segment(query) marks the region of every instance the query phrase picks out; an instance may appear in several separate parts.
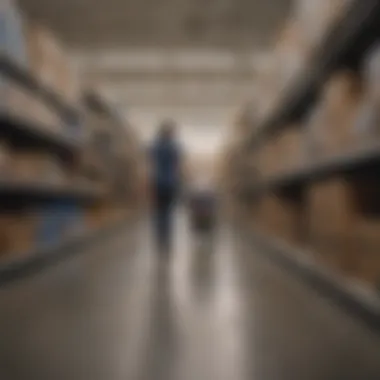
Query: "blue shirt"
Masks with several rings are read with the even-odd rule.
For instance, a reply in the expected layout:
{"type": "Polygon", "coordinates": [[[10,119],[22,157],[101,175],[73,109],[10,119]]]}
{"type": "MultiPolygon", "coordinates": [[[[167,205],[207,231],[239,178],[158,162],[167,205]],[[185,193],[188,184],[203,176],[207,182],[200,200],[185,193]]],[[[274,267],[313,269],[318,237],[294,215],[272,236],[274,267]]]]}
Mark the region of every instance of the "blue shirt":
{"type": "Polygon", "coordinates": [[[151,156],[153,168],[153,179],[155,186],[159,189],[173,191],[179,188],[180,182],[180,150],[177,144],[172,140],[160,138],[156,140],[151,149],[151,156]]]}

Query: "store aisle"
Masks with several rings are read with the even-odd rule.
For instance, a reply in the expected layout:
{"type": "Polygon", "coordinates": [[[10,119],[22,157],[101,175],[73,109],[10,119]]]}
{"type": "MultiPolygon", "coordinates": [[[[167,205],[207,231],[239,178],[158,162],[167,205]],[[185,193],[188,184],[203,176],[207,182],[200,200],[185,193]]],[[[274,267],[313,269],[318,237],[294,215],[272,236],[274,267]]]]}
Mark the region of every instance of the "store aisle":
{"type": "Polygon", "coordinates": [[[137,234],[127,231],[38,275],[0,289],[0,378],[5,380],[91,380],[232,380],[255,379],[259,380],[330,379],[380,379],[380,339],[308,288],[240,241],[235,241],[233,233],[227,228],[221,228],[215,240],[198,241],[188,231],[185,219],[181,214],[178,218],[176,249],[169,263],[157,257],[148,238],[148,227],[144,224],[137,234]]]}

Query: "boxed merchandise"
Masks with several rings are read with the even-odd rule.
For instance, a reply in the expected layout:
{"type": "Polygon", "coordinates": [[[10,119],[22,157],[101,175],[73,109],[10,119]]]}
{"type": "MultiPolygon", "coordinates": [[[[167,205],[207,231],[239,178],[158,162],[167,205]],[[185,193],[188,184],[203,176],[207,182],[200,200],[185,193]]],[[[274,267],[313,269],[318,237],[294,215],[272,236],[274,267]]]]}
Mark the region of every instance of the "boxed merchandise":
{"type": "Polygon", "coordinates": [[[377,221],[365,222],[363,221],[356,226],[354,237],[356,242],[351,246],[352,254],[355,258],[355,265],[352,271],[354,276],[360,280],[364,281],[379,290],[380,290],[380,223],[378,219],[377,221]]]}
{"type": "Polygon", "coordinates": [[[313,184],[308,190],[306,203],[308,212],[310,244],[317,254],[326,264],[331,265],[336,269],[342,271],[347,272],[352,264],[352,256],[350,248],[353,242],[352,236],[358,221],[358,217],[355,207],[355,197],[353,191],[352,184],[344,178],[337,178],[313,184]]]}
{"type": "Polygon", "coordinates": [[[33,92],[29,91],[22,86],[15,82],[4,77],[0,79],[0,107],[7,113],[22,120],[29,121],[37,127],[39,128],[53,130],[59,130],[60,122],[58,115],[50,108],[45,104],[41,98],[35,96],[33,92]]]}
{"type": "Polygon", "coordinates": [[[75,102],[79,99],[79,92],[78,79],[72,66],[64,50],[59,42],[49,30],[35,23],[30,21],[26,23],[26,33],[28,48],[30,67],[33,73],[47,86],[56,91],[66,99],[75,102]]]}
{"type": "Polygon", "coordinates": [[[14,152],[11,157],[10,163],[12,179],[15,180],[24,181],[45,182],[55,184],[63,184],[66,178],[65,174],[58,160],[50,154],[37,152],[14,152]]]}
{"type": "Polygon", "coordinates": [[[279,86],[281,90],[286,89],[293,82],[296,75],[300,73],[302,69],[306,66],[310,53],[304,40],[304,34],[303,34],[299,24],[293,20],[289,20],[278,37],[275,49],[276,58],[280,64],[278,66],[280,82],[279,86]]]}
{"type": "Polygon", "coordinates": [[[263,198],[260,208],[260,217],[266,232],[270,236],[292,243],[297,243],[298,245],[304,240],[303,218],[304,214],[303,203],[301,200],[292,199],[274,194],[271,194],[263,198]]]}
{"type": "Polygon", "coordinates": [[[306,39],[311,48],[314,48],[321,43],[326,34],[335,23],[343,16],[352,0],[296,0],[293,14],[295,19],[300,25],[302,34],[306,39]]]}
{"type": "Polygon", "coordinates": [[[308,149],[312,156],[322,157],[328,155],[339,153],[354,147],[357,142],[355,138],[355,120],[357,115],[361,97],[361,84],[358,77],[349,71],[341,71],[332,77],[325,86],[321,102],[312,115],[307,126],[307,141],[308,149]]]}
{"type": "Polygon", "coordinates": [[[36,240],[38,245],[41,246],[55,244],[81,234],[85,233],[85,224],[83,218],[83,212],[81,208],[69,201],[65,202],[65,201],[60,202],[56,201],[39,210],[36,210],[37,218],[36,240]]]}
{"type": "Polygon", "coordinates": [[[279,151],[277,156],[278,164],[278,171],[287,172],[298,169],[304,165],[305,161],[304,132],[300,125],[292,125],[290,126],[286,126],[281,132],[278,137],[278,147],[279,151]]]}
{"type": "Polygon", "coordinates": [[[35,245],[35,240],[36,222],[34,216],[30,214],[20,214],[12,213],[6,214],[2,213],[0,216],[0,256],[9,256],[10,258],[15,255],[24,254],[29,253],[35,245]]]}
{"type": "Polygon", "coordinates": [[[257,162],[259,174],[263,177],[267,177],[278,173],[279,165],[279,159],[278,138],[274,137],[265,142],[259,149],[257,154],[257,158],[258,162],[257,162]]]}
{"type": "Polygon", "coordinates": [[[281,89],[281,78],[280,65],[277,54],[273,53],[268,55],[263,61],[261,65],[257,67],[257,77],[255,86],[256,88],[255,92],[256,94],[254,101],[256,105],[256,119],[258,124],[271,114],[279,102],[281,89]]]}
{"type": "Polygon", "coordinates": [[[351,184],[343,178],[336,178],[311,185],[308,191],[307,201],[309,213],[309,223],[310,233],[316,236],[349,235],[352,231],[355,221],[354,196],[351,184]]]}
{"type": "Polygon", "coordinates": [[[11,81],[5,77],[0,77],[0,106],[2,110],[10,114],[23,118],[27,118],[29,113],[31,109],[30,96],[28,96],[28,92],[22,87],[11,81]]]}
{"type": "Polygon", "coordinates": [[[0,3],[0,53],[3,54],[13,61],[21,65],[26,67],[28,63],[27,55],[23,30],[23,17],[12,0],[2,0],[0,3]]]}
{"type": "Polygon", "coordinates": [[[111,205],[102,203],[104,204],[101,204],[95,205],[88,209],[85,216],[85,223],[88,228],[92,229],[101,227],[105,225],[111,221],[113,209],[111,205]]]}

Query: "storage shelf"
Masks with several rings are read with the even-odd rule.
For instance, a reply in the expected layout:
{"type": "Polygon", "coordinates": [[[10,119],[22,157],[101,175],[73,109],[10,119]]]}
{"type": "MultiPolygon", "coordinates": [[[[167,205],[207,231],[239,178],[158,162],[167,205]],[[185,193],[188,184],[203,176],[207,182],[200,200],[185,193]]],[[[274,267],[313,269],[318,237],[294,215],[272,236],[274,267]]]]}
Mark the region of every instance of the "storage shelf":
{"type": "Polygon", "coordinates": [[[314,181],[330,177],[339,174],[348,174],[373,168],[380,165],[380,146],[369,149],[365,149],[360,151],[343,154],[309,165],[301,169],[291,171],[287,173],[277,175],[265,180],[262,184],[256,185],[250,195],[259,195],[264,193],[302,185],[314,181]]]}
{"type": "Polygon", "coordinates": [[[45,148],[63,157],[72,156],[80,150],[80,144],[78,140],[65,136],[63,132],[48,130],[47,128],[41,127],[34,122],[11,114],[7,112],[0,111],[0,136],[10,139],[15,145],[22,145],[30,147],[36,147],[45,148]]]}
{"type": "Polygon", "coordinates": [[[23,67],[12,60],[4,54],[0,54],[0,73],[5,73],[15,80],[19,82],[39,96],[53,107],[60,113],[70,119],[77,120],[80,115],[79,110],[74,106],[69,104],[65,101],[53,90],[42,84],[33,74],[23,67]]]}
{"type": "Polygon", "coordinates": [[[283,91],[282,101],[273,114],[256,129],[248,140],[248,148],[253,149],[264,139],[284,127],[286,123],[300,118],[304,116],[317,97],[323,84],[333,71],[340,67],[347,67],[356,68],[361,61],[369,46],[373,44],[380,36],[380,0],[354,0],[342,18],[327,34],[317,50],[311,61],[295,79],[291,85],[283,91]]]}
{"type": "Polygon", "coordinates": [[[62,199],[67,200],[72,200],[80,202],[91,202],[100,199],[106,195],[103,191],[93,186],[87,185],[77,186],[69,186],[33,181],[17,181],[5,179],[0,179],[0,198],[2,201],[9,202],[15,201],[23,204],[33,202],[43,202],[45,201],[62,199]]]}
{"type": "Polygon", "coordinates": [[[31,251],[22,255],[16,255],[15,259],[11,253],[8,258],[4,257],[0,262],[0,286],[4,285],[12,281],[23,278],[27,275],[42,268],[46,265],[68,257],[70,255],[81,253],[87,247],[109,237],[127,227],[131,221],[128,216],[124,219],[99,228],[86,230],[82,234],[68,238],[62,241],[47,246],[37,247],[31,251]]]}
{"type": "Polygon", "coordinates": [[[253,244],[263,248],[255,251],[261,253],[278,263],[308,283],[323,295],[331,298],[358,317],[370,327],[380,333],[380,298],[378,294],[368,286],[337,274],[331,270],[324,267],[315,260],[311,251],[295,247],[278,238],[270,236],[260,233],[252,232],[253,244]]]}

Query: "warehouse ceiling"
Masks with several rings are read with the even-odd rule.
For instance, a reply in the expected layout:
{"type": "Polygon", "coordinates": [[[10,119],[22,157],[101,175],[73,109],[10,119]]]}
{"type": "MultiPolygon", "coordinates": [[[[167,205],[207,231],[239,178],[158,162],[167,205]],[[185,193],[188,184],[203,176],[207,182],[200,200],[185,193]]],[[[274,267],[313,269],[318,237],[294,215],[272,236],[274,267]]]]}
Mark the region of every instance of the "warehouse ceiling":
{"type": "Polygon", "coordinates": [[[197,133],[198,138],[192,141],[194,145],[208,147],[213,135],[210,130],[217,128],[219,139],[221,127],[230,122],[237,107],[251,97],[254,91],[257,66],[266,62],[266,51],[273,41],[276,33],[287,16],[291,0],[106,0],[18,0],[27,14],[53,29],[72,51],[83,74],[81,78],[94,85],[123,110],[132,121],[143,127],[142,132],[147,136],[151,136],[158,121],[166,116],[172,116],[185,126],[186,134],[197,133]]]}
{"type": "Polygon", "coordinates": [[[273,35],[288,9],[291,0],[125,0],[20,0],[21,5],[33,16],[56,29],[70,46],[92,48],[159,46],[207,46],[229,48],[238,46],[261,47],[265,46],[272,40],[273,35]]]}

